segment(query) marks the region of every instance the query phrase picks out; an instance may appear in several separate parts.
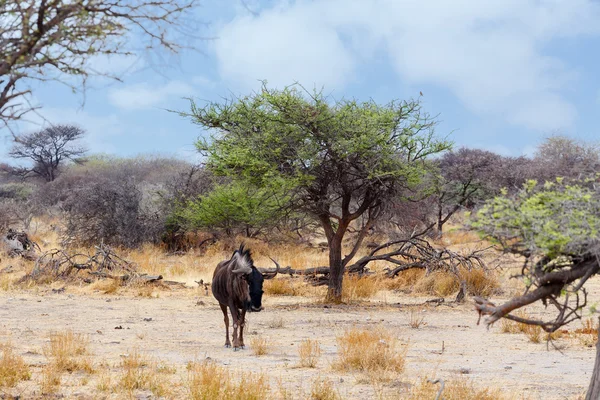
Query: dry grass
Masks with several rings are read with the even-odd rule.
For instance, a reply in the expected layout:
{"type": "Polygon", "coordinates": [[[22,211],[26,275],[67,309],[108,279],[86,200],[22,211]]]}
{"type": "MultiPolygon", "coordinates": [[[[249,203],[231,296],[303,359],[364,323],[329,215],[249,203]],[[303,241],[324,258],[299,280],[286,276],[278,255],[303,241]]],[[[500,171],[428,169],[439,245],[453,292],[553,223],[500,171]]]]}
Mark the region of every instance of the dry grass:
{"type": "Polygon", "coordinates": [[[281,329],[285,327],[286,325],[285,320],[281,317],[273,317],[275,318],[271,319],[267,326],[271,329],[281,329]]]}
{"type": "Polygon", "coordinates": [[[471,244],[481,242],[481,238],[474,232],[458,228],[450,229],[446,226],[446,231],[441,238],[434,241],[438,244],[446,246],[471,244]]]}
{"type": "Polygon", "coordinates": [[[45,355],[51,362],[54,368],[60,372],[68,372],[81,371],[93,374],[94,370],[90,357],[90,353],[88,350],[89,340],[86,336],[69,331],[57,333],[51,335],[49,344],[43,350],[45,355]]]}
{"type": "Polygon", "coordinates": [[[341,400],[341,396],[339,394],[336,390],[331,380],[326,378],[324,379],[318,379],[313,382],[309,399],[312,400],[341,400]]]}
{"type": "Polygon", "coordinates": [[[257,356],[267,355],[269,349],[268,340],[263,337],[253,337],[250,342],[251,349],[253,354],[257,356]]]}
{"type": "Polygon", "coordinates": [[[468,293],[475,296],[489,297],[490,296],[498,293],[500,287],[500,283],[496,274],[492,271],[484,271],[483,269],[475,268],[473,269],[460,271],[461,279],[465,280],[468,293]]]}
{"type": "Polygon", "coordinates": [[[98,380],[96,384],[96,389],[101,392],[108,392],[111,390],[112,386],[112,378],[109,370],[104,370],[103,372],[99,374],[99,376],[98,380]]]}
{"type": "Polygon", "coordinates": [[[0,387],[14,387],[19,381],[28,380],[32,377],[29,368],[25,363],[22,357],[14,353],[14,348],[9,344],[4,344],[0,346],[2,352],[2,356],[0,359],[0,387]]]}
{"type": "Polygon", "coordinates": [[[121,287],[121,282],[115,279],[103,279],[95,282],[90,285],[89,289],[93,291],[98,291],[104,294],[114,294],[118,293],[118,292],[121,287]]]}
{"type": "Polygon", "coordinates": [[[598,319],[594,318],[588,318],[581,321],[581,328],[576,329],[571,332],[571,336],[576,337],[580,344],[586,347],[593,347],[597,344],[598,338],[598,319]]]}
{"type": "MultiPolygon", "coordinates": [[[[504,317],[501,321],[501,332],[505,333],[516,334],[520,333],[525,334],[531,343],[539,343],[549,338],[553,340],[560,338],[562,335],[562,331],[557,331],[550,334],[545,333],[541,327],[535,325],[531,325],[509,320],[504,317]]],[[[525,310],[518,310],[513,315],[526,319],[532,319],[525,310]]]]}
{"type": "Polygon", "coordinates": [[[395,278],[383,280],[384,287],[390,290],[399,290],[412,289],[417,282],[422,279],[425,274],[425,270],[423,269],[412,268],[402,272],[398,274],[395,278]]]}
{"type": "Polygon", "coordinates": [[[364,372],[373,379],[383,381],[388,380],[390,375],[396,375],[404,370],[406,347],[399,349],[399,344],[395,337],[389,332],[381,328],[369,330],[362,330],[354,328],[346,332],[341,336],[337,337],[337,341],[339,358],[334,364],[335,368],[342,371],[357,371],[364,372]]]}
{"type": "Polygon", "coordinates": [[[500,285],[497,275],[492,271],[485,271],[481,269],[473,269],[469,270],[463,269],[459,272],[459,276],[445,271],[435,271],[428,275],[421,275],[418,279],[413,278],[406,286],[413,287],[415,292],[420,293],[445,297],[457,292],[460,286],[460,281],[465,280],[468,294],[486,297],[497,293],[499,289],[500,285]]]}
{"type": "Polygon", "coordinates": [[[149,390],[156,396],[161,398],[171,394],[172,386],[165,375],[173,373],[171,367],[165,367],[165,365],[149,359],[141,354],[137,350],[124,357],[121,363],[122,373],[114,391],[123,391],[131,396],[135,390],[149,390]]]}
{"type": "Polygon", "coordinates": [[[424,275],[420,280],[418,280],[414,286],[414,291],[419,293],[444,297],[452,294],[458,291],[460,285],[457,277],[450,273],[441,271],[437,271],[428,275],[424,275]]]}
{"type": "Polygon", "coordinates": [[[424,320],[425,318],[423,314],[413,309],[410,311],[409,318],[409,323],[410,327],[414,329],[418,329],[424,324],[425,324],[424,320]]]}
{"type": "Polygon", "coordinates": [[[277,296],[296,296],[298,293],[297,289],[292,283],[290,279],[286,278],[280,278],[282,279],[275,278],[264,282],[263,287],[264,292],[266,295],[277,296]]]}
{"type": "Polygon", "coordinates": [[[300,359],[299,365],[302,367],[315,368],[321,355],[321,349],[318,341],[309,339],[305,339],[299,344],[298,351],[300,359]]]}
{"type": "Polygon", "coordinates": [[[55,394],[59,391],[61,384],[61,377],[62,373],[57,369],[55,364],[48,364],[43,368],[42,373],[42,378],[40,383],[40,387],[42,394],[47,395],[55,394]]]}
{"type": "MultiPolygon", "coordinates": [[[[445,382],[445,387],[442,393],[443,400],[500,400],[507,399],[502,393],[501,389],[483,388],[476,387],[469,379],[456,378],[445,382]]],[[[430,400],[435,398],[440,388],[439,384],[432,384],[426,379],[422,379],[419,383],[412,388],[408,396],[403,398],[410,400],[430,400]]]]}
{"type": "Polygon", "coordinates": [[[342,297],[345,302],[351,303],[356,301],[369,299],[376,295],[380,288],[380,280],[375,277],[370,277],[346,276],[344,279],[342,293],[342,297]]]}
{"type": "Polygon", "coordinates": [[[269,398],[270,388],[268,384],[268,380],[264,375],[249,373],[242,374],[237,382],[235,382],[230,372],[225,368],[210,362],[204,362],[202,363],[189,363],[187,367],[188,375],[185,385],[187,390],[188,398],[192,400],[260,400],[269,398]]]}

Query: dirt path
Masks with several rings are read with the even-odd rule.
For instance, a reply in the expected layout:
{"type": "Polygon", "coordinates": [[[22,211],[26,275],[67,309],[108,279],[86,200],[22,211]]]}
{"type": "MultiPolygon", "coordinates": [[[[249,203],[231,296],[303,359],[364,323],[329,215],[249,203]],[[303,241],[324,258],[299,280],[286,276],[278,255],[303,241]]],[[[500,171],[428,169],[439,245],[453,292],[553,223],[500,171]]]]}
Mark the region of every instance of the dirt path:
{"type": "MultiPolygon", "coordinates": [[[[336,336],[349,327],[380,325],[396,333],[401,342],[408,344],[406,372],[399,377],[400,387],[413,384],[421,377],[438,377],[449,379],[463,372],[477,384],[504,388],[505,393],[526,393],[530,399],[556,399],[575,398],[585,390],[593,364],[594,349],[585,347],[573,340],[562,339],[557,342],[564,347],[563,354],[555,350],[547,351],[545,342],[534,345],[524,335],[502,334],[496,326],[489,331],[476,324],[476,316],[469,304],[457,307],[415,308],[424,318],[425,324],[418,329],[410,328],[410,308],[395,305],[396,301],[413,302],[423,300],[411,298],[387,299],[388,306],[327,308],[317,305],[302,305],[303,299],[288,297],[266,299],[266,311],[250,315],[246,345],[255,334],[267,338],[270,346],[268,355],[255,357],[249,349],[237,352],[223,348],[224,332],[221,312],[212,298],[178,294],[156,298],[141,298],[60,294],[37,295],[26,293],[11,293],[0,296],[0,342],[11,342],[28,363],[39,367],[47,361],[42,351],[51,333],[68,329],[89,335],[94,361],[113,365],[119,362],[121,356],[136,349],[173,365],[181,372],[188,361],[202,360],[208,357],[234,370],[260,371],[270,375],[272,388],[282,384],[295,392],[306,391],[317,376],[326,376],[333,380],[340,393],[347,398],[371,398],[374,394],[372,386],[359,382],[358,376],[333,372],[330,366],[336,356],[336,336]],[[305,338],[318,339],[324,352],[317,369],[298,368],[298,344],[305,338]]],[[[80,386],[75,379],[67,380],[61,392],[69,397],[94,398],[94,385],[80,386]]],[[[38,389],[34,380],[21,384],[22,394],[33,393],[38,389]]]]}

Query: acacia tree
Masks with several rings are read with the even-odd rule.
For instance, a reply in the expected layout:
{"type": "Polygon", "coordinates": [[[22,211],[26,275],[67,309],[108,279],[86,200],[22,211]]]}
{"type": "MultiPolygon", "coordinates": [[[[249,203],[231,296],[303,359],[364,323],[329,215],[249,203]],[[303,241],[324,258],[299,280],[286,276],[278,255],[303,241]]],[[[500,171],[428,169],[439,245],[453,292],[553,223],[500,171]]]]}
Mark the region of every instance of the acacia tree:
{"type": "MultiPolygon", "coordinates": [[[[501,196],[490,201],[477,212],[472,225],[486,234],[505,251],[525,258],[521,274],[526,286],[524,294],[500,305],[496,305],[482,298],[475,298],[476,308],[480,315],[487,315],[485,323],[490,325],[502,318],[542,327],[546,332],[553,332],[572,321],[580,318],[586,306],[587,294],[584,286],[589,279],[600,272],[600,174],[593,179],[568,184],[560,177],[556,182],[539,185],[532,180],[515,196],[501,196]],[[523,318],[512,314],[515,310],[539,301],[556,308],[557,312],[555,319],[546,321],[523,318]]],[[[600,399],[600,344],[599,340],[594,370],[586,399],[600,399]]]]}
{"type": "Polygon", "coordinates": [[[189,23],[182,17],[198,4],[198,0],[0,0],[0,122],[4,124],[17,120],[37,107],[29,102],[35,82],[59,81],[77,92],[84,89],[87,78],[100,75],[117,78],[114,74],[102,72],[94,67],[93,56],[137,55],[140,49],[163,48],[176,53],[181,47],[175,35],[189,23]]]}
{"type": "Polygon", "coordinates": [[[84,136],[85,132],[81,128],[70,125],[55,125],[29,134],[15,135],[14,140],[14,145],[9,154],[12,158],[21,159],[27,159],[32,162],[32,166],[28,167],[14,168],[14,172],[22,177],[35,176],[41,177],[47,182],[51,182],[56,178],[59,167],[68,160],[76,162],[88,151],[75,143],[84,136]]]}
{"type": "Polygon", "coordinates": [[[199,106],[192,101],[191,112],[182,114],[212,132],[209,140],[199,140],[197,147],[207,158],[207,165],[215,173],[278,193],[287,193],[287,208],[305,213],[319,222],[327,239],[329,250],[329,265],[328,300],[337,302],[341,301],[343,276],[345,267],[357,253],[367,232],[382,214],[389,200],[402,189],[418,185],[425,173],[425,162],[428,156],[447,150],[451,144],[434,136],[434,122],[422,111],[419,101],[395,101],[385,105],[379,105],[372,101],[360,103],[354,100],[331,101],[321,92],[307,92],[296,84],[281,90],[270,90],[264,83],[261,92],[242,98],[199,106]],[[342,239],[353,222],[358,233],[349,254],[342,256],[342,239]]]}

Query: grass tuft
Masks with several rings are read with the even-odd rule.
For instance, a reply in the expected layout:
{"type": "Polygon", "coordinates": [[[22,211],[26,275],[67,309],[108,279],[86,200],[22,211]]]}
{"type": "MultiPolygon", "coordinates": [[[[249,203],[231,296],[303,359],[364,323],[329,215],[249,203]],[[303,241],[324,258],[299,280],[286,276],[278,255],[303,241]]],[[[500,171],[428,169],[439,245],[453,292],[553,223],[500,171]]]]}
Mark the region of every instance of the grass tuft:
{"type": "Polygon", "coordinates": [[[254,355],[259,356],[265,355],[268,353],[268,349],[269,347],[267,339],[266,339],[262,337],[253,337],[250,342],[251,348],[254,355]]]}
{"type": "Polygon", "coordinates": [[[492,271],[488,271],[478,268],[472,268],[474,269],[461,271],[461,277],[466,283],[468,293],[475,296],[488,297],[499,292],[500,284],[497,275],[492,271]]]}
{"type": "Polygon", "coordinates": [[[301,343],[298,349],[300,360],[300,366],[302,367],[315,368],[317,364],[321,354],[321,349],[318,341],[309,339],[304,339],[301,343]]]}
{"type": "Polygon", "coordinates": [[[14,353],[13,347],[9,344],[5,344],[0,346],[2,352],[2,356],[0,359],[0,387],[14,387],[19,381],[28,380],[32,377],[29,368],[25,363],[22,357],[14,353]]]}
{"type": "Polygon", "coordinates": [[[417,311],[413,310],[411,310],[409,316],[409,324],[411,328],[415,329],[419,329],[422,325],[427,324],[424,322],[425,318],[423,314],[417,311]]]}
{"type": "Polygon", "coordinates": [[[406,347],[400,352],[398,342],[391,333],[383,329],[362,330],[358,329],[352,329],[337,337],[337,341],[339,354],[339,359],[334,365],[335,368],[342,371],[357,371],[364,372],[372,378],[382,381],[389,380],[390,375],[401,373],[404,370],[406,347]]]}
{"type": "Polygon", "coordinates": [[[121,363],[122,373],[116,388],[117,390],[126,392],[131,397],[135,390],[149,390],[160,399],[170,394],[172,386],[165,375],[174,373],[172,367],[165,364],[153,361],[142,355],[136,350],[129,355],[124,357],[121,363]]]}
{"type": "Polygon", "coordinates": [[[201,363],[189,363],[187,367],[188,373],[187,381],[185,383],[188,395],[191,400],[261,400],[269,397],[270,391],[267,378],[261,374],[248,373],[242,374],[236,383],[227,369],[210,362],[203,362],[201,363]]]}
{"type": "Polygon", "coordinates": [[[93,374],[94,370],[90,357],[90,353],[88,350],[89,340],[86,335],[77,334],[72,331],[64,331],[66,332],[55,333],[51,335],[49,344],[44,349],[44,353],[54,366],[60,372],[68,372],[81,371],[93,374]]]}
{"type": "Polygon", "coordinates": [[[331,380],[324,378],[326,379],[318,379],[313,382],[311,389],[310,400],[341,400],[341,397],[335,389],[333,384],[331,380]]]}

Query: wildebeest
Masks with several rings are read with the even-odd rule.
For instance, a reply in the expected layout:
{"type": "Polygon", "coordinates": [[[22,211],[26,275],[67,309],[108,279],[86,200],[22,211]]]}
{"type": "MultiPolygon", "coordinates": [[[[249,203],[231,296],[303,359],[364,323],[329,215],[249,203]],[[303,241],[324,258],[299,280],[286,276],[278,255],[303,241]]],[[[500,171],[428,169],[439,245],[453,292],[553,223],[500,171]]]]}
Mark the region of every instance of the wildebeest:
{"type": "Polygon", "coordinates": [[[243,243],[233,254],[230,260],[223,261],[218,264],[213,274],[212,287],[213,296],[217,299],[224,315],[224,321],[226,329],[226,347],[231,347],[229,336],[229,320],[227,311],[229,307],[233,321],[233,349],[244,348],[243,333],[246,311],[257,312],[262,311],[263,280],[276,276],[271,274],[262,274],[254,265],[249,248],[245,249],[243,243]]]}

